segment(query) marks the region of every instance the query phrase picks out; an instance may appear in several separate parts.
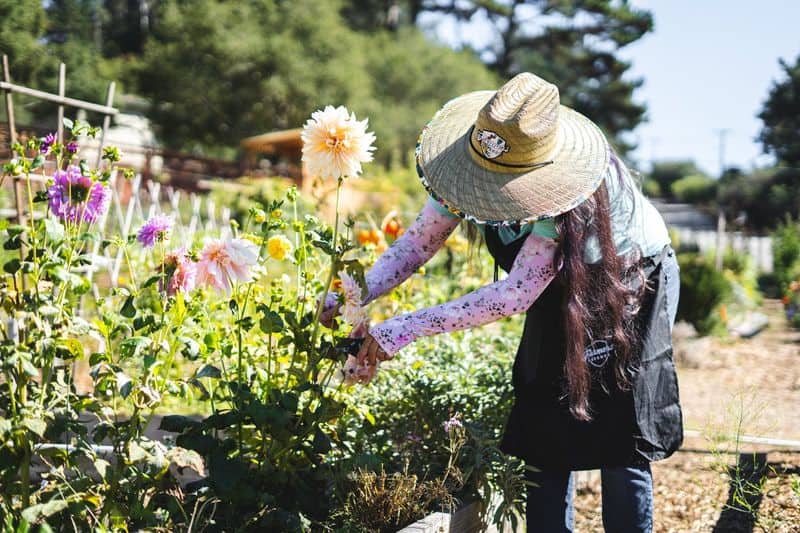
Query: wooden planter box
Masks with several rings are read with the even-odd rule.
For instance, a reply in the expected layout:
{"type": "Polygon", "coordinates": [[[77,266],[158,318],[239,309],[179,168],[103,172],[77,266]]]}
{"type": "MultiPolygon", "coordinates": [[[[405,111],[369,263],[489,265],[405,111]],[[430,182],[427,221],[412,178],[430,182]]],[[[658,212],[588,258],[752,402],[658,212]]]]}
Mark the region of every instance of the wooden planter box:
{"type": "Polygon", "coordinates": [[[400,530],[399,533],[480,533],[482,530],[479,519],[479,502],[474,502],[452,513],[443,513],[441,512],[433,513],[422,519],[400,530]]]}

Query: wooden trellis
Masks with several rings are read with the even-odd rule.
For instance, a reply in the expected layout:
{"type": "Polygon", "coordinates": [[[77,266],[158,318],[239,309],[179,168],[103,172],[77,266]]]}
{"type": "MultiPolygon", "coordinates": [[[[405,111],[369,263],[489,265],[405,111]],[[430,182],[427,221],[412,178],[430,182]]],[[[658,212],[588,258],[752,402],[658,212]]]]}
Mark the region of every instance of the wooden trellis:
{"type": "MultiPolygon", "coordinates": [[[[144,181],[140,173],[135,175],[128,185],[119,182],[117,173],[112,173],[109,184],[111,191],[111,204],[109,209],[97,223],[96,227],[104,236],[119,235],[125,241],[145,219],[165,209],[176,221],[174,233],[179,242],[190,243],[198,232],[214,230],[228,231],[230,211],[227,207],[218,211],[212,199],[194,194],[186,196],[180,191],[151,181],[144,181]],[[190,202],[191,210],[188,220],[183,220],[180,204],[184,201],[190,202]],[[124,188],[126,194],[119,192],[124,188]]],[[[63,117],[65,107],[103,114],[103,122],[94,162],[96,167],[101,163],[106,134],[110,126],[111,117],[120,112],[113,106],[115,91],[115,83],[111,82],[108,88],[105,106],[65,97],[66,69],[64,64],[60,64],[59,73],[58,94],[44,92],[12,83],[7,55],[3,55],[3,80],[0,85],[4,93],[8,123],[10,147],[19,140],[15,120],[13,94],[16,93],[58,104],[58,116],[57,137],[59,143],[64,141],[63,117]]],[[[124,259],[124,252],[102,247],[100,242],[95,242],[91,254],[92,262],[82,268],[89,279],[93,280],[98,273],[104,270],[108,273],[108,283],[117,286],[124,259]]],[[[6,218],[12,218],[19,224],[26,224],[27,217],[40,215],[25,212],[25,193],[23,189],[24,180],[21,176],[13,177],[14,201],[15,207],[12,211],[3,213],[6,218]]],[[[43,174],[30,175],[31,180],[42,185],[48,180],[43,174]]],[[[99,293],[97,285],[93,283],[93,291],[96,297],[99,293]]]]}

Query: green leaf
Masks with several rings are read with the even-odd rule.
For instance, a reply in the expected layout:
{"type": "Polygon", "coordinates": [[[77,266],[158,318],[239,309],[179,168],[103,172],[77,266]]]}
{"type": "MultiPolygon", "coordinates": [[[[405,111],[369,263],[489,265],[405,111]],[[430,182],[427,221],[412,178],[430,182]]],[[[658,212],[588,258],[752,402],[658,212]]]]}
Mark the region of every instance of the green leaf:
{"type": "Polygon", "coordinates": [[[12,275],[19,271],[21,264],[19,259],[15,258],[10,260],[3,265],[3,270],[7,273],[12,275]]]}
{"type": "Polygon", "coordinates": [[[46,423],[44,420],[35,418],[27,418],[23,420],[23,426],[30,430],[32,432],[40,437],[43,437],[46,430],[46,423]]]}
{"type": "Polygon", "coordinates": [[[63,123],[64,127],[70,130],[74,129],[74,122],[70,119],[66,117],[65,116],[62,120],[62,125],[63,123]]]}
{"type": "Polygon", "coordinates": [[[335,252],[331,244],[327,242],[319,240],[312,241],[312,245],[322,250],[326,254],[330,256],[334,256],[335,252]]]}
{"type": "Polygon", "coordinates": [[[138,445],[135,441],[129,442],[128,451],[130,461],[134,463],[147,460],[151,456],[145,449],[138,445]]]}
{"type": "Polygon", "coordinates": [[[37,191],[34,195],[34,200],[33,198],[34,203],[43,203],[48,201],[49,199],[48,192],[45,190],[39,190],[41,191],[37,191]]]}
{"type": "Polygon", "coordinates": [[[33,170],[37,169],[43,166],[45,159],[43,155],[38,153],[31,163],[31,165],[30,169],[33,170]]]}
{"type": "Polygon", "coordinates": [[[187,383],[199,391],[199,398],[202,400],[207,400],[210,398],[210,394],[208,390],[203,383],[199,380],[195,378],[191,378],[187,383]]]}
{"type": "Polygon", "coordinates": [[[57,339],[56,344],[57,348],[61,348],[62,352],[58,354],[65,358],[64,355],[68,355],[74,358],[78,358],[82,357],[84,353],[83,344],[78,339],[68,338],[57,339]]]}
{"type": "Polygon", "coordinates": [[[52,500],[48,502],[31,506],[22,511],[22,517],[30,523],[35,523],[41,519],[49,517],[66,509],[69,505],[69,501],[57,499],[59,500],[52,500]]]}
{"type": "Polygon", "coordinates": [[[162,418],[159,427],[160,430],[169,432],[180,433],[184,432],[187,429],[192,429],[197,427],[201,424],[198,421],[183,415],[167,415],[162,418]]]}
{"type": "Polygon", "coordinates": [[[208,377],[212,378],[217,379],[221,377],[221,373],[220,369],[212,365],[206,364],[198,370],[194,377],[199,378],[208,377]]]}
{"type": "Polygon", "coordinates": [[[124,340],[120,345],[120,352],[123,357],[131,357],[138,356],[144,349],[150,345],[151,341],[148,337],[139,336],[135,336],[124,340]]]}
{"type": "Polygon", "coordinates": [[[209,435],[195,434],[184,434],[177,437],[176,444],[181,447],[193,450],[203,455],[207,455],[219,447],[218,441],[209,435]]]}
{"type": "Polygon", "coordinates": [[[157,274],[155,275],[150,277],[146,280],[142,286],[144,288],[150,287],[156,283],[161,279],[162,275],[161,274],[157,274]]]}
{"type": "Polygon", "coordinates": [[[95,468],[100,476],[104,479],[106,478],[107,470],[111,463],[103,459],[99,458],[94,460],[94,464],[95,468]]]}
{"type": "Polygon", "coordinates": [[[47,239],[55,244],[57,244],[63,241],[66,234],[64,227],[59,221],[51,218],[46,218],[44,221],[44,229],[47,234],[47,239]]]}
{"type": "Polygon", "coordinates": [[[21,363],[24,371],[30,376],[34,378],[39,378],[39,369],[35,366],[33,364],[29,359],[22,359],[21,363]]]}
{"type": "Polygon", "coordinates": [[[8,250],[16,250],[21,248],[22,244],[21,240],[17,237],[10,237],[7,241],[3,243],[3,249],[8,250]]]}
{"type": "Polygon", "coordinates": [[[315,433],[312,445],[315,452],[319,454],[324,454],[330,452],[332,448],[331,441],[329,437],[318,427],[315,429],[315,433]]]}
{"type": "Polygon", "coordinates": [[[195,340],[191,338],[187,337],[180,337],[180,341],[182,342],[183,346],[181,350],[181,354],[189,360],[193,360],[197,359],[200,353],[200,344],[195,340]]]}
{"type": "Polygon", "coordinates": [[[280,315],[274,311],[267,311],[259,321],[260,330],[267,334],[281,332],[284,327],[284,323],[280,315]]]}
{"type": "Polygon", "coordinates": [[[136,314],[136,309],[134,305],[134,299],[133,295],[129,295],[126,299],[120,311],[121,315],[127,318],[133,318],[136,314]]]}
{"type": "Polygon", "coordinates": [[[108,353],[104,352],[93,352],[90,356],[89,362],[90,366],[94,366],[100,363],[105,362],[110,362],[111,359],[108,353]]]}
{"type": "Polygon", "coordinates": [[[242,488],[240,481],[244,480],[247,484],[247,479],[250,473],[249,469],[242,461],[227,458],[223,453],[219,452],[211,455],[209,462],[210,477],[214,485],[215,491],[232,496],[238,490],[242,488]]]}
{"type": "Polygon", "coordinates": [[[18,237],[27,230],[24,226],[15,224],[7,227],[6,230],[10,238],[18,237]]]}

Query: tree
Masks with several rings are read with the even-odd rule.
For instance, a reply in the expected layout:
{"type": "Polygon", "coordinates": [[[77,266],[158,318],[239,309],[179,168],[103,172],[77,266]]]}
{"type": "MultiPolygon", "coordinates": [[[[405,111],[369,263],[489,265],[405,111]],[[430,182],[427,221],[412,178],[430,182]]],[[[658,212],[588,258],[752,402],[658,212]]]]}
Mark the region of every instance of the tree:
{"type": "Polygon", "coordinates": [[[787,78],[774,82],[762,109],[758,116],[763,122],[763,127],[759,135],[758,139],[762,144],[764,152],[774,155],[779,163],[795,167],[800,165],[800,55],[792,66],[781,59],[779,63],[787,78]]]}
{"type": "Polygon", "coordinates": [[[455,52],[450,48],[432,43],[417,28],[405,27],[393,32],[379,32],[370,36],[366,68],[372,83],[372,92],[374,96],[367,105],[355,104],[368,115],[377,135],[380,152],[378,156],[385,163],[402,159],[410,153],[421,130],[443,103],[461,94],[478,89],[491,89],[497,87],[498,79],[469,51],[455,52]]]}
{"type": "Polygon", "coordinates": [[[209,147],[215,145],[234,146],[244,137],[273,130],[300,126],[314,108],[323,104],[358,102],[369,98],[370,81],[365,73],[364,42],[342,23],[335,5],[330,2],[257,0],[230,3],[213,0],[164,1],[158,13],[159,21],[146,45],[140,79],[141,91],[153,101],[152,117],[166,145],[178,148],[209,147]]]}
{"type": "Polygon", "coordinates": [[[337,2],[257,0],[229,3],[212,0],[163,1],[158,21],[146,45],[139,87],[154,102],[151,115],[165,144],[174,147],[206,150],[212,146],[235,146],[241,138],[272,130],[300,127],[313,110],[327,104],[345,104],[361,117],[367,117],[378,138],[378,159],[387,164],[405,157],[412,150],[420,129],[446,100],[477,87],[488,88],[496,86],[496,78],[473,54],[434,44],[413,27],[403,27],[394,31],[376,30],[370,33],[354,31],[343,21],[337,2]]]}
{"type": "MultiPolygon", "coordinates": [[[[619,49],[637,40],[653,28],[653,20],[649,12],[633,8],[626,0],[421,0],[391,1],[387,0],[355,0],[350,3],[359,7],[345,10],[345,15],[352,25],[360,29],[381,27],[391,6],[402,6],[403,15],[399,19],[413,24],[421,21],[425,14],[427,23],[434,17],[455,19],[459,24],[480,22],[492,34],[486,46],[475,51],[493,70],[506,79],[522,71],[530,70],[560,87],[562,102],[591,118],[602,128],[622,153],[633,147],[624,138],[623,133],[632,130],[644,119],[646,107],[633,100],[633,93],[642,84],[641,80],[627,77],[631,64],[616,56],[619,49]]],[[[474,44],[469,37],[456,44],[464,48],[472,48],[474,44]]]]}
{"type": "Polygon", "coordinates": [[[46,26],[46,17],[41,0],[0,0],[0,51],[8,55],[12,78],[15,83],[24,84],[30,84],[35,78],[43,63],[42,58],[43,47],[39,41],[43,34],[46,26]]]}

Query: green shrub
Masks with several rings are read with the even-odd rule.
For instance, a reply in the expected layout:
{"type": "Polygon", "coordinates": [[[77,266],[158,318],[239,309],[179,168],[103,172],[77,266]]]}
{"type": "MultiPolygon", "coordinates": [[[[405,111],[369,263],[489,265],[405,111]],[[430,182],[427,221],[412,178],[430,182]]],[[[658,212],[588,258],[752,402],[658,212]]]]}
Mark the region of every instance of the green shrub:
{"type": "Polygon", "coordinates": [[[798,278],[800,274],[800,227],[797,222],[788,217],[780,224],[772,234],[773,246],[773,270],[781,293],[785,292],[792,281],[798,278]]]}
{"type": "Polygon", "coordinates": [[[646,178],[642,185],[642,190],[645,195],[649,197],[657,197],[661,195],[661,188],[658,182],[651,178],[646,178]]]}
{"type": "Polygon", "coordinates": [[[716,196],[717,186],[717,182],[711,178],[700,174],[693,174],[682,178],[672,183],[671,188],[672,195],[679,201],[689,203],[706,203],[712,201],[716,196]]]}
{"type": "Polygon", "coordinates": [[[722,324],[718,311],[719,306],[731,295],[732,288],[729,282],[722,273],[717,271],[711,262],[703,256],[695,253],[687,253],[678,255],[681,272],[681,285],[679,305],[677,319],[691,323],[700,334],[710,334],[722,324]]]}

